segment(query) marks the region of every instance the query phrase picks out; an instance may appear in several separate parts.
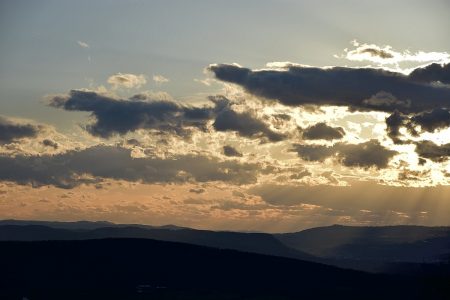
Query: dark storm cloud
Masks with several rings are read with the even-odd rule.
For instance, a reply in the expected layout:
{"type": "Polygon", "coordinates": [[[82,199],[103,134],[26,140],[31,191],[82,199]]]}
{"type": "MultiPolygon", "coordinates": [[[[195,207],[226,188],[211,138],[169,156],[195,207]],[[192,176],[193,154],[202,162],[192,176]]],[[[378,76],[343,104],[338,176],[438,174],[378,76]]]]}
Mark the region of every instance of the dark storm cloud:
{"type": "Polygon", "coordinates": [[[24,138],[31,138],[37,136],[41,128],[40,126],[29,124],[21,124],[13,122],[1,116],[0,117],[0,144],[7,144],[18,140],[24,138]]]}
{"type": "Polygon", "coordinates": [[[327,140],[340,139],[344,137],[345,133],[344,129],[341,127],[333,127],[329,126],[325,123],[321,122],[323,123],[318,123],[314,125],[303,130],[302,137],[307,140],[321,140],[319,139],[327,140]]]}
{"type": "Polygon", "coordinates": [[[72,90],[68,95],[62,96],[55,96],[50,99],[50,105],[56,107],[71,111],[84,111],[91,112],[95,118],[95,122],[87,126],[87,129],[92,135],[107,138],[115,134],[122,135],[140,129],[152,129],[175,133],[181,136],[185,136],[189,134],[185,127],[193,127],[205,129],[206,123],[211,117],[211,108],[207,107],[196,107],[184,105],[171,101],[164,100],[144,101],[140,98],[132,98],[129,100],[119,100],[102,95],[92,91],[72,90]]]}
{"type": "Polygon", "coordinates": [[[450,84],[450,64],[440,64],[434,63],[427,66],[420,68],[415,69],[409,76],[413,80],[421,82],[434,82],[439,81],[445,84],[450,84]]]}
{"type": "Polygon", "coordinates": [[[354,167],[369,168],[374,167],[378,169],[387,167],[390,160],[397,152],[388,149],[383,146],[376,140],[371,140],[367,142],[358,144],[338,143],[332,146],[310,145],[294,144],[292,151],[297,153],[302,159],[310,161],[322,161],[330,157],[336,158],[338,162],[347,167],[354,167]]]}
{"type": "Polygon", "coordinates": [[[277,100],[283,104],[292,106],[307,105],[331,105],[346,106],[353,110],[372,110],[390,112],[397,110],[403,113],[415,113],[439,107],[450,107],[450,89],[433,85],[425,80],[418,82],[418,78],[398,73],[386,71],[381,69],[336,67],[326,69],[310,67],[291,66],[282,71],[278,70],[262,70],[256,71],[234,65],[220,64],[210,66],[209,70],[213,72],[216,78],[223,81],[237,84],[243,87],[247,92],[260,97],[277,100]]]}
{"type": "Polygon", "coordinates": [[[119,147],[107,146],[95,146],[82,150],[74,150],[55,155],[29,156],[19,155],[12,157],[4,155],[0,156],[0,180],[11,181],[21,184],[31,184],[35,186],[52,185],[62,188],[72,188],[83,183],[97,183],[105,178],[135,182],[152,183],[172,183],[192,181],[201,182],[220,181],[238,184],[246,184],[255,182],[259,167],[257,164],[241,163],[234,161],[221,161],[216,158],[197,155],[179,155],[165,159],[156,157],[136,158],[131,157],[131,150],[119,147]]]}
{"type": "Polygon", "coordinates": [[[413,115],[410,120],[413,125],[419,125],[423,131],[432,132],[436,131],[438,129],[442,129],[446,128],[450,126],[450,114],[449,110],[440,108],[436,108],[431,111],[427,111],[417,114],[413,115]]]}
{"type": "Polygon", "coordinates": [[[436,162],[442,162],[448,160],[450,157],[450,143],[441,145],[438,145],[430,141],[423,141],[416,143],[416,153],[418,154],[421,159],[426,158],[436,162]]]}
{"type": "Polygon", "coordinates": [[[242,153],[241,153],[233,147],[228,145],[224,145],[226,146],[223,146],[223,152],[225,156],[232,157],[241,157],[243,156],[242,153]]]}
{"type": "Polygon", "coordinates": [[[233,110],[231,102],[223,96],[209,97],[215,106],[204,106],[200,107],[184,105],[173,101],[147,99],[146,95],[141,94],[133,96],[128,100],[119,100],[90,91],[73,90],[67,95],[55,96],[50,99],[51,106],[71,111],[84,111],[91,112],[95,119],[93,123],[86,126],[86,130],[94,136],[108,138],[116,134],[123,135],[141,129],[152,129],[185,137],[190,135],[190,129],[195,128],[206,131],[208,122],[214,120],[213,126],[216,131],[233,131],[244,137],[253,138],[260,138],[274,142],[282,140],[285,136],[270,129],[268,125],[249,112],[237,112],[233,110]]]}
{"type": "Polygon", "coordinates": [[[237,112],[231,109],[229,100],[223,97],[209,97],[216,105],[216,117],[213,126],[216,131],[231,131],[236,132],[241,136],[251,138],[259,138],[268,140],[272,142],[277,142],[285,139],[286,136],[271,130],[267,124],[249,112],[237,112]]]}
{"type": "Polygon", "coordinates": [[[411,135],[418,136],[422,132],[434,132],[439,129],[444,129],[450,126],[450,113],[448,109],[437,108],[430,111],[426,111],[416,114],[406,115],[396,111],[386,119],[387,131],[388,136],[397,144],[406,143],[407,141],[402,140],[400,130],[402,127],[406,128],[411,135]],[[421,126],[418,130],[417,126],[421,126]]]}

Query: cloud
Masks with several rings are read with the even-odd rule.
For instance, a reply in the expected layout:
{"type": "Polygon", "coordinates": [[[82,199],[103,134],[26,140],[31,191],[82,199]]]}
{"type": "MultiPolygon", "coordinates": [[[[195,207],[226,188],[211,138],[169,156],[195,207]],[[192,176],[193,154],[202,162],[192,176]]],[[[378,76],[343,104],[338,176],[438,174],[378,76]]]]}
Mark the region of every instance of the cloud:
{"type": "Polygon", "coordinates": [[[358,68],[336,67],[328,68],[306,67],[295,65],[288,66],[282,70],[278,69],[253,70],[235,65],[225,64],[209,65],[209,69],[217,79],[239,85],[249,93],[262,98],[278,100],[282,104],[291,106],[314,105],[330,105],[345,106],[353,110],[369,110],[389,112],[399,111],[403,113],[415,113],[439,107],[450,107],[450,89],[434,85],[430,82],[419,82],[415,79],[401,73],[391,72],[380,69],[368,68],[358,68]]]}
{"type": "Polygon", "coordinates": [[[346,166],[351,167],[358,167],[367,168],[374,167],[379,169],[382,168],[386,168],[391,158],[397,154],[399,154],[396,151],[390,150],[381,145],[377,140],[372,140],[367,142],[359,144],[338,144],[333,147],[337,150],[338,155],[338,159],[340,163],[346,166]]]}
{"type": "Polygon", "coordinates": [[[291,179],[298,180],[308,176],[311,176],[312,174],[311,172],[305,169],[306,170],[303,170],[291,175],[290,178],[291,179]]]}
{"type": "Polygon", "coordinates": [[[317,161],[321,162],[335,154],[335,149],[334,151],[333,147],[318,145],[294,144],[293,143],[293,148],[290,150],[297,153],[299,157],[307,161],[317,161]]]}
{"type": "Polygon", "coordinates": [[[350,167],[373,168],[372,167],[379,169],[387,167],[390,160],[397,152],[386,148],[380,144],[377,140],[371,140],[364,143],[356,144],[338,143],[332,146],[314,145],[294,144],[291,151],[295,152],[303,159],[309,161],[323,161],[328,158],[331,157],[335,158],[338,162],[345,166],[350,167]]]}
{"type": "Polygon", "coordinates": [[[416,153],[418,154],[420,158],[426,158],[436,162],[442,162],[448,160],[450,156],[450,143],[445,144],[441,145],[438,145],[430,141],[422,141],[416,143],[416,153]]]}
{"type": "Polygon", "coordinates": [[[358,54],[367,54],[372,57],[379,57],[383,59],[387,59],[395,57],[390,53],[389,52],[382,49],[373,48],[367,47],[369,48],[361,49],[358,52],[358,54]]]}
{"type": "Polygon", "coordinates": [[[66,95],[57,95],[49,98],[49,105],[71,111],[90,111],[95,118],[94,122],[87,125],[86,130],[92,135],[104,138],[109,138],[115,135],[121,135],[141,129],[154,130],[161,132],[173,134],[183,137],[188,137],[194,128],[204,131],[208,130],[208,122],[214,119],[213,128],[217,131],[233,131],[244,137],[253,138],[260,138],[266,141],[276,142],[282,140],[285,136],[270,129],[268,125],[249,112],[237,112],[232,109],[232,102],[223,96],[209,97],[215,106],[191,106],[168,100],[154,100],[148,99],[149,94],[140,94],[132,96],[129,100],[117,99],[91,91],[81,90],[72,90],[66,95]]]}
{"type": "Polygon", "coordinates": [[[191,193],[201,194],[205,192],[205,189],[201,188],[197,189],[193,188],[188,191],[191,193]]]}
{"type": "Polygon", "coordinates": [[[450,54],[446,52],[430,52],[418,51],[414,53],[407,50],[402,52],[396,51],[389,45],[379,46],[374,44],[360,43],[356,41],[351,42],[355,48],[351,50],[347,49],[344,50],[344,54],[340,55],[335,55],[336,58],[344,58],[351,61],[367,61],[375,63],[379,65],[398,65],[399,63],[408,62],[424,63],[441,62],[441,63],[450,61],[450,54]]]}
{"type": "Polygon", "coordinates": [[[318,123],[303,130],[302,135],[303,139],[310,140],[319,140],[321,139],[326,140],[341,139],[344,137],[345,133],[344,129],[341,127],[332,127],[327,125],[326,123],[322,122],[323,123],[318,123]]]}
{"type": "Polygon", "coordinates": [[[434,132],[437,130],[446,128],[450,126],[450,112],[448,109],[436,108],[430,111],[425,111],[420,113],[408,115],[403,114],[397,111],[392,114],[386,119],[387,131],[388,136],[394,141],[394,143],[400,144],[408,142],[401,139],[400,128],[404,127],[412,136],[418,136],[422,132],[434,132]]]}
{"type": "Polygon", "coordinates": [[[80,47],[85,48],[90,48],[89,44],[88,44],[85,42],[81,41],[77,41],[77,43],[80,47]]]}
{"type": "Polygon", "coordinates": [[[450,64],[440,64],[434,63],[427,66],[413,70],[409,76],[413,80],[421,82],[440,82],[446,84],[450,84],[450,64]]]}
{"type": "Polygon", "coordinates": [[[285,135],[276,132],[270,129],[268,125],[249,112],[237,112],[231,109],[230,101],[227,98],[219,96],[220,97],[210,97],[210,100],[215,103],[218,110],[213,126],[216,131],[231,131],[236,132],[241,136],[251,138],[259,138],[268,140],[272,142],[276,142],[286,139],[285,135]]]}
{"type": "Polygon", "coordinates": [[[147,101],[147,100],[151,101],[156,100],[165,100],[170,101],[174,100],[170,94],[166,92],[162,91],[155,91],[149,90],[151,91],[145,91],[134,95],[129,99],[134,100],[147,101]]]}
{"type": "Polygon", "coordinates": [[[153,81],[159,84],[165,83],[169,82],[169,79],[161,75],[153,75],[152,80],[153,78],[153,81]]]}
{"type": "Polygon", "coordinates": [[[392,106],[401,107],[407,109],[411,106],[411,102],[408,100],[404,101],[398,100],[395,96],[390,93],[383,91],[381,91],[373,95],[369,98],[363,100],[363,104],[367,105],[371,107],[394,107],[392,106]]]}
{"type": "Polygon", "coordinates": [[[397,111],[396,110],[395,112],[388,117],[386,119],[386,129],[388,137],[390,137],[395,144],[402,144],[405,142],[399,137],[401,136],[400,131],[400,127],[405,127],[409,124],[406,122],[407,118],[406,116],[397,111]]]}
{"type": "Polygon", "coordinates": [[[57,149],[59,147],[58,143],[52,140],[48,139],[44,139],[42,142],[43,145],[49,147],[53,147],[51,148],[57,149]]]}
{"type": "Polygon", "coordinates": [[[242,153],[241,153],[233,147],[228,145],[224,145],[226,146],[223,146],[223,152],[225,156],[232,157],[241,157],[243,156],[242,153]]]}
{"type": "Polygon", "coordinates": [[[4,117],[0,116],[0,144],[7,144],[25,138],[33,138],[37,136],[42,127],[37,125],[30,124],[26,124],[14,122],[4,117]]]}
{"type": "Polygon", "coordinates": [[[216,158],[202,155],[178,155],[168,158],[151,157],[135,158],[131,156],[131,149],[118,147],[97,145],[83,150],[74,150],[54,155],[29,156],[21,155],[14,156],[0,155],[0,180],[15,182],[19,184],[30,184],[36,187],[47,185],[52,185],[62,188],[72,188],[84,183],[96,184],[103,179],[111,179],[147,183],[170,183],[219,181],[237,184],[247,184],[256,182],[259,165],[248,163],[241,163],[234,161],[221,161],[216,158]]]}
{"type": "Polygon", "coordinates": [[[432,132],[436,131],[437,129],[441,129],[446,128],[450,126],[450,113],[448,109],[437,108],[432,110],[416,114],[410,117],[411,126],[419,125],[423,131],[432,132]]]}
{"type": "Polygon", "coordinates": [[[210,119],[212,111],[210,107],[195,107],[181,104],[173,101],[159,100],[152,101],[148,99],[141,101],[141,96],[136,96],[132,97],[128,100],[115,99],[92,91],[76,90],[72,90],[66,95],[51,96],[49,104],[54,107],[61,108],[71,111],[84,111],[91,112],[95,118],[94,122],[86,126],[87,131],[93,135],[105,138],[108,138],[116,134],[121,135],[141,129],[153,129],[176,134],[182,136],[189,136],[189,131],[185,127],[193,127],[205,130],[206,121],[210,119]]]}
{"type": "Polygon", "coordinates": [[[108,83],[112,85],[114,89],[123,88],[127,88],[129,89],[134,88],[138,88],[146,84],[147,80],[146,81],[145,75],[142,74],[138,75],[126,73],[117,73],[117,74],[110,76],[107,80],[108,83]]]}

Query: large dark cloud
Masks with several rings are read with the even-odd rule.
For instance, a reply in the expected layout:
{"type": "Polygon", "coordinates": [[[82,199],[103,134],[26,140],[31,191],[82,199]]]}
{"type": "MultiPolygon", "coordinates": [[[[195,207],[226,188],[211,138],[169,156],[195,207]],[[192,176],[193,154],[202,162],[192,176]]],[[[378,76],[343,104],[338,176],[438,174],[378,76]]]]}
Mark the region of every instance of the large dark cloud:
{"type": "Polygon", "coordinates": [[[176,155],[170,158],[149,157],[143,158],[132,158],[130,149],[118,147],[100,145],[78,151],[74,150],[55,155],[30,156],[18,155],[13,157],[4,155],[0,156],[0,180],[15,182],[21,184],[31,184],[35,186],[52,185],[62,188],[72,188],[83,183],[95,183],[104,178],[149,183],[173,183],[191,181],[201,182],[220,181],[238,184],[255,183],[259,166],[255,164],[232,161],[222,161],[216,158],[199,155],[176,155]]]}
{"type": "Polygon", "coordinates": [[[420,158],[427,158],[433,161],[438,162],[442,162],[448,160],[450,157],[450,143],[445,144],[441,145],[438,145],[430,141],[423,141],[416,143],[416,151],[420,158]]]}
{"type": "MultiPolygon", "coordinates": [[[[284,70],[259,70],[255,71],[234,65],[218,64],[209,67],[217,79],[240,85],[248,92],[257,96],[270,99],[275,99],[286,105],[294,106],[303,105],[331,105],[346,106],[353,110],[372,110],[390,112],[397,110],[403,113],[415,113],[439,107],[450,107],[450,89],[434,85],[429,81],[424,79],[419,81],[417,75],[409,76],[400,73],[390,72],[383,69],[335,67],[326,69],[311,67],[290,66],[284,70]]],[[[439,78],[433,78],[433,82],[439,78]]]]}
{"type": "Polygon", "coordinates": [[[36,137],[41,129],[41,127],[36,125],[28,124],[21,124],[13,122],[1,116],[0,117],[0,144],[7,144],[18,140],[24,138],[29,138],[36,137]]]}
{"type": "Polygon", "coordinates": [[[71,111],[84,111],[91,112],[95,120],[85,128],[93,135],[108,138],[116,134],[121,135],[141,129],[157,130],[161,132],[172,133],[182,136],[189,136],[191,127],[206,131],[208,122],[214,119],[213,128],[218,131],[233,131],[244,137],[253,138],[262,138],[273,142],[282,140],[285,136],[271,130],[268,125],[249,112],[237,112],[232,109],[232,103],[226,98],[222,96],[209,97],[215,106],[203,106],[199,107],[186,105],[173,101],[147,99],[145,94],[136,95],[127,100],[116,99],[90,91],[78,90],[71,90],[68,95],[55,96],[50,99],[50,105],[56,107],[71,111]]]}
{"type": "Polygon", "coordinates": [[[183,136],[188,134],[185,127],[196,127],[201,129],[205,129],[206,123],[211,117],[211,108],[207,107],[196,107],[184,105],[171,101],[163,100],[154,100],[142,99],[142,97],[133,97],[129,100],[119,100],[90,91],[76,90],[72,90],[68,95],[60,96],[54,96],[50,101],[50,105],[56,107],[72,111],[84,111],[91,112],[95,118],[95,122],[87,126],[87,130],[93,135],[108,138],[115,134],[125,134],[140,129],[152,129],[175,133],[183,136]]]}
{"type": "Polygon", "coordinates": [[[422,132],[434,132],[439,129],[443,129],[450,126],[450,112],[448,109],[438,108],[432,110],[410,115],[406,115],[396,111],[387,118],[386,117],[387,132],[388,136],[396,143],[399,144],[408,142],[401,138],[400,128],[404,127],[412,136],[418,136],[422,132]]]}
{"type": "Polygon", "coordinates": [[[356,144],[338,143],[332,146],[295,144],[294,143],[292,151],[296,152],[302,159],[310,161],[322,161],[330,157],[334,157],[340,164],[350,167],[354,167],[369,168],[374,167],[378,169],[387,167],[391,158],[397,154],[397,152],[388,149],[383,146],[376,140],[371,140],[364,143],[356,144]]]}
{"type": "Polygon", "coordinates": [[[438,81],[446,84],[450,84],[450,64],[442,64],[434,63],[427,66],[420,68],[415,69],[409,76],[411,79],[422,82],[436,82],[438,81]]]}
{"type": "Polygon", "coordinates": [[[311,140],[321,140],[319,139],[327,140],[340,139],[344,137],[345,133],[344,129],[341,127],[333,127],[329,126],[325,123],[321,122],[323,123],[318,123],[303,130],[302,136],[304,139],[311,140]]]}

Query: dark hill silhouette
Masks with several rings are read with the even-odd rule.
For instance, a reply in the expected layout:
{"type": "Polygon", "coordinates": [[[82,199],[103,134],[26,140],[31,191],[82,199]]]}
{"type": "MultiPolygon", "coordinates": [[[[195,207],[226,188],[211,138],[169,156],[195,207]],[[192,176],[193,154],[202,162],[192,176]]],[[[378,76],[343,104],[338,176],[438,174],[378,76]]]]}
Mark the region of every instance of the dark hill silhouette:
{"type": "Polygon", "coordinates": [[[73,230],[58,228],[52,228],[40,225],[2,225],[0,228],[0,240],[7,241],[28,241],[51,240],[79,240],[92,239],[115,238],[143,238],[179,242],[224,249],[231,249],[249,252],[279,256],[287,257],[306,260],[315,260],[314,256],[289,248],[284,245],[270,234],[258,233],[221,232],[187,229],[176,229],[178,230],[159,228],[123,227],[106,227],[89,230],[73,230]]]}
{"type": "Polygon", "coordinates": [[[440,280],[417,281],[405,278],[368,274],[363,272],[344,270],[329,266],[285,258],[223,250],[178,243],[158,241],[147,239],[103,239],[99,240],[67,241],[11,242],[0,242],[0,299],[7,299],[69,299],[444,299],[448,291],[440,280]]]}

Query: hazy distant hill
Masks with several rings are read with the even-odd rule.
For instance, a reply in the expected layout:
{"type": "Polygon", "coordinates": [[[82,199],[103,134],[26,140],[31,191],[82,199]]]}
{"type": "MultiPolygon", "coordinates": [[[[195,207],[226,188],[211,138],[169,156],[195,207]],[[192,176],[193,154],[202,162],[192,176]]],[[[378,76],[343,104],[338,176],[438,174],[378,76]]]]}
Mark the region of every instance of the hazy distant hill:
{"type": "Polygon", "coordinates": [[[178,243],[157,241],[148,239],[104,239],[100,240],[20,242],[0,242],[0,299],[7,299],[77,299],[444,299],[448,292],[440,279],[421,281],[404,278],[368,274],[363,272],[344,270],[329,266],[291,259],[203,247],[178,243]]]}
{"type": "Polygon", "coordinates": [[[334,225],[335,226],[321,227],[309,229],[295,233],[278,234],[273,235],[286,245],[295,249],[306,252],[312,255],[324,258],[339,259],[366,260],[379,260],[393,262],[417,262],[417,263],[437,261],[450,252],[450,227],[397,226],[367,227],[357,227],[334,225]]]}
{"type": "Polygon", "coordinates": [[[225,249],[229,249],[294,258],[306,260],[315,260],[314,256],[290,248],[284,245],[270,234],[256,233],[221,232],[187,229],[176,229],[178,230],[159,228],[127,227],[104,227],[87,230],[85,224],[81,230],[74,227],[70,229],[55,228],[39,225],[0,225],[0,241],[28,241],[51,240],[77,240],[111,238],[143,238],[179,242],[225,249]]]}
{"type": "Polygon", "coordinates": [[[84,229],[88,230],[93,229],[108,227],[136,227],[154,229],[152,228],[166,229],[170,229],[174,230],[181,229],[185,228],[173,225],[156,226],[137,224],[116,224],[111,222],[105,221],[76,221],[72,222],[52,221],[21,220],[8,219],[10,220],[0,220],[0,225],[38,225],[50,227],[54,228],[69,229],[84,229]]]}

